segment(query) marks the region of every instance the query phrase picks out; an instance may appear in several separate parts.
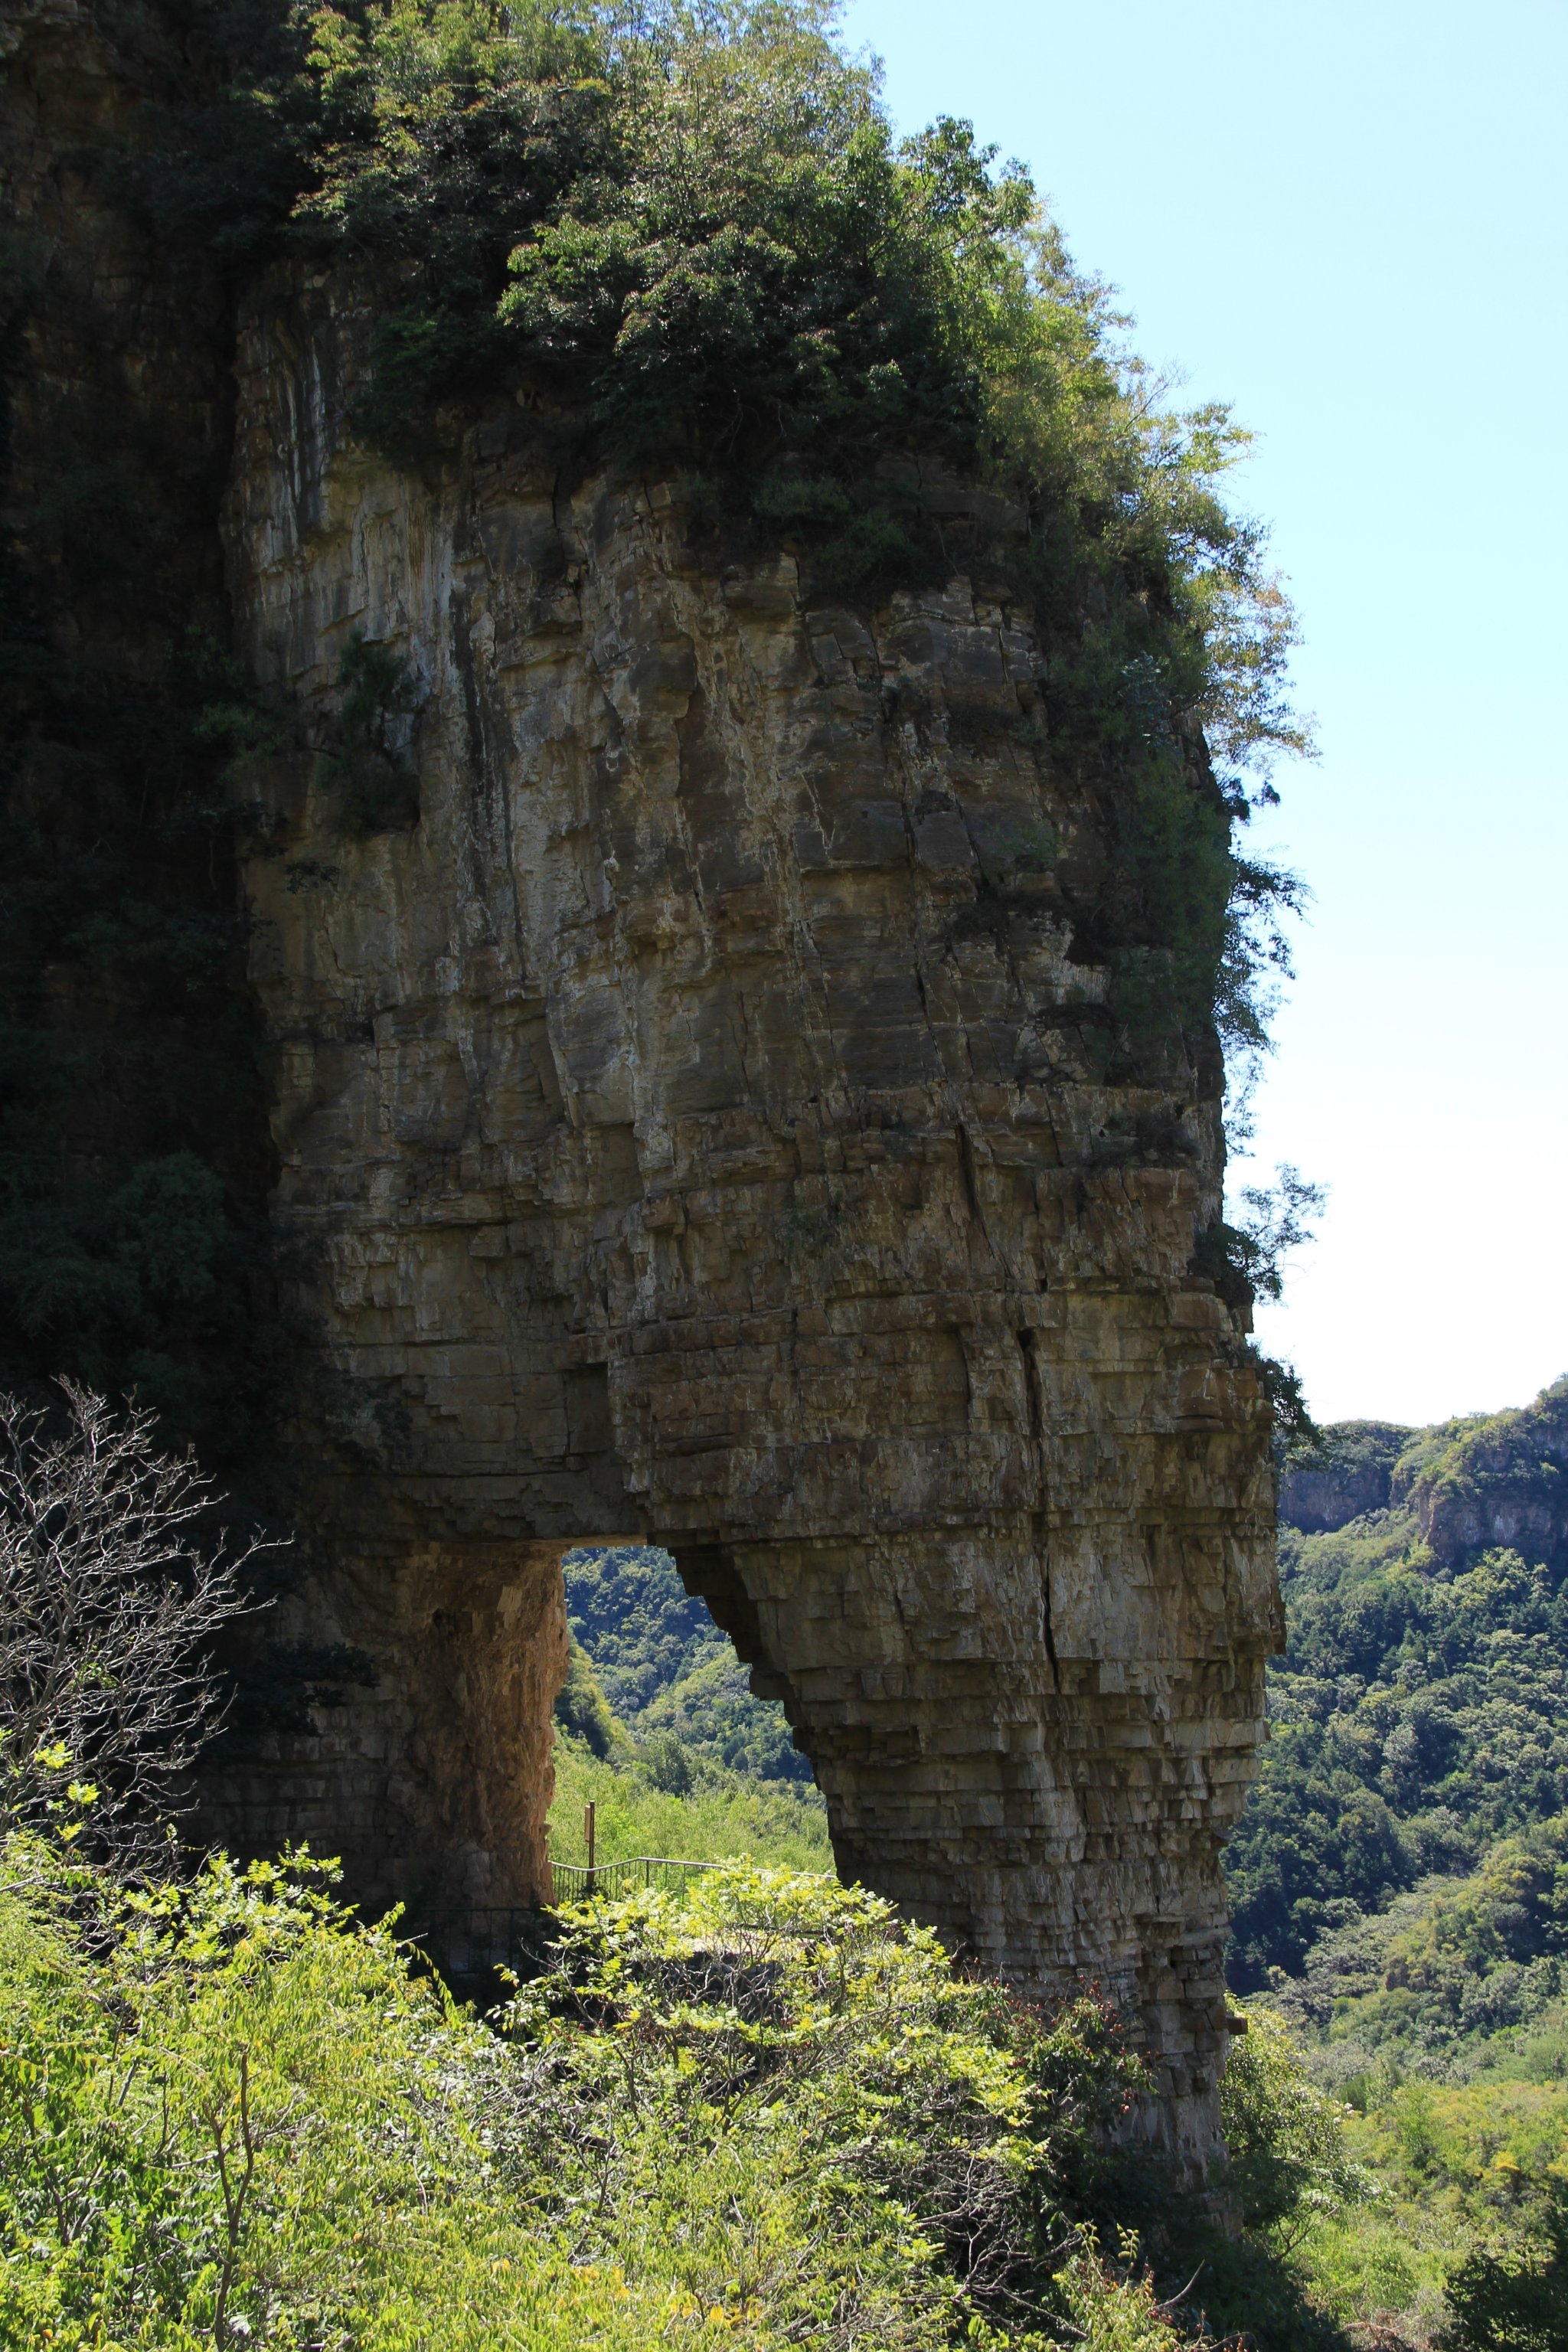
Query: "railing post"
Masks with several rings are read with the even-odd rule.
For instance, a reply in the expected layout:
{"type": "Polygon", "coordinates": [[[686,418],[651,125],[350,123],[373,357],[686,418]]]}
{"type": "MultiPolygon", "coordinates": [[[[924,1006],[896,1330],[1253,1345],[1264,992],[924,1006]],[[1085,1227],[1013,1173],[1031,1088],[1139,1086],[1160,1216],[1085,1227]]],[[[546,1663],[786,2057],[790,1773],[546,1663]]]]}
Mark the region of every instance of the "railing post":
{"type": "Polygon", "coordinates": [[[591,1898],[595,1891],[595,1802],[589,1800],[584,1808],[584,1834],[587,1854],[587,1895],[591,1898]]]}

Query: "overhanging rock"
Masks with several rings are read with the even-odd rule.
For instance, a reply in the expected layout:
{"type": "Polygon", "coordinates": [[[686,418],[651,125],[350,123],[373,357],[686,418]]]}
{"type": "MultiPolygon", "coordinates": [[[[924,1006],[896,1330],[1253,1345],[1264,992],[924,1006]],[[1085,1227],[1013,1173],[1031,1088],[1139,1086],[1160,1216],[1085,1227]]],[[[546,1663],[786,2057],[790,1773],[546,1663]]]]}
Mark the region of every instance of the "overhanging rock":
{"type": "Polygon", "coordinates": [[[277,1055],[275,1223],[307,1346],[296,1418],[317,1568],[301,1628],[364,1652],[367,1677],[310,1751],[280,1755],[252,1824],[342,1849],[357,1891],[517,1901],[542,1886],[550,1701],[565,1663],[558,1555],[584,1536],[664,1542],[793,1723],[826,1796],[839,1863],[1027,1990],[1093,1982],[1139,2012],[1164,2092],[1150,2126],[1201,2168],[1215,2144],[1224,2032],[1222,1852],[1261,1731],[1263,1657],[1279,1641],[1268,1412],[1234,1315],[1190,1265],[1222,1180],[1216,1055],[1110,1052],[1107,971],[1075,942],[1062,880],[1108,854],[1095,793],[1052,764],[1030,615],[973,575],[862,612],[809,599],[788,556],[727,562],[697,534],[678,484],[563,476],[530,414],[496,403],[439,473],[395,470],[351,445],[342,415],[364,322],[342,287],[278,282],[244,322],[229,562],[245,652],[331,749],[343,653],[358,636],[397,657],[408,691],[365,756],[417,776],[418,822],[345,816],[342,760],[280,761],[249,871],[254,966],[277,1055]]]}

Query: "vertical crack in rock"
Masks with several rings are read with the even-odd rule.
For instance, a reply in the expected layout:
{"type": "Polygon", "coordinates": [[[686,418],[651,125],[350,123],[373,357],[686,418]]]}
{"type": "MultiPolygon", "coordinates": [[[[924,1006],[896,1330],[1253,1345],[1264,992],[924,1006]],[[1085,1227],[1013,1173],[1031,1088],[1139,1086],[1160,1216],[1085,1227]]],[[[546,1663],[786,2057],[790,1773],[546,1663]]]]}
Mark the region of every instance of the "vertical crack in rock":
{"type": "Polygon", "coordinates": [[[808,596],[788,556],[710,566],[674,483],[566,478],[516,404],[489,411],[443,474],[412,475],[349,450],[339,417],[369,326],[350,283],[279,278],[242,319],[227,554],[239,634],[258,677],[325,740],[353,632],[405,658],[423,680],[416,826],[346,837],[307,751],[273,777],[274,852],[250,865],[254,974],[276,1051],[276,1226],[306,1342],[292,1440],[308,1470],[310,1631],[372,1656],[379,1679],[232,1801],[253,1839],[305,1834],[343,1853],[358,1893],[517,1900],[542,1889],[551,1680],[564,1665],[559,1553],[594,1537],[663,1541],[796,1729],[826,1797],[839,1863],[1032,1992],[1097,1982],[1138,2018],[1161,2084],[1146,2126],[1201,2171],[1215,2147],[1224,2025],[1222,1852],[1260,1734],[1263,1660],[1279,1637],[1267,1411],[1233,1314],[1190,1266],[1195,1231],[1217,1214],[1223,1154],[1215,1064],[1106,1077],[1099,1019],[1110,975],[1081,961],[1054,871],[986,882],[985,843],[1051,839],[1099,855],[1099,804],[1018,722],[1009,664],[1034,645],[1030,612],[967,578],[894,598],[875,623],[808,596]],[[289,861],[332,872],[331,887],[289,891],[289,861]]]}

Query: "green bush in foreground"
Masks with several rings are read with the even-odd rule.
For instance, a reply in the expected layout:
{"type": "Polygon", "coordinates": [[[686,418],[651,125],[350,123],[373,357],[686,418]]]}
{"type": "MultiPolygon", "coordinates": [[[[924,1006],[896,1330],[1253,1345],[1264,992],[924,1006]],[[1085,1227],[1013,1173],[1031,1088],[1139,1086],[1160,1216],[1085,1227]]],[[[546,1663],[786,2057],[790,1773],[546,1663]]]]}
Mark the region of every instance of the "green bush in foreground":
{"type": "Polygon", "coordinates": [[[131,1895],[65,1866],[40,1843],[12,1839],[0,1867],[0,2347],[164,2347],[251,2345],[393,2352],[699,2344],[1005,2347],[1086,2341],[1105,2352],[1173,2352],[1183,2339],[1127,2241],[1110,2265],[1073,2218],[1074,2182],[1137,2074],[1098,2003],[1080,2000],[1054,2020],[958,1979],[932,1937],[900,1926],[885,1904],[823,1878],[734,1867],[708,1876],[684,1906],[657,1895],[568,1913],[550,1973],[519,1991],[498,2035],[415,1976],[388,1928],[362,1929],[323,1892],[308,1856],[242,1871],[219,1856],[189,1889],[131,1895]]]}
{"type": "Polygon", "coordinates": [[[1347,2147],[1344,2123],[1349,2108],[1328,2097],[1309,2080],[1282,2016],[1259,2005],[1247,2011],[1247,2032],[1232,2050],[1222,2088],[1222,2110],[1233,2185],[1246,2225],[1283,2233],[1288,2242],[1295,2242],[1318,2215],[1336,2214],[1374,2194],[1373,2178],[1353,2161],[1347,2147]]]}

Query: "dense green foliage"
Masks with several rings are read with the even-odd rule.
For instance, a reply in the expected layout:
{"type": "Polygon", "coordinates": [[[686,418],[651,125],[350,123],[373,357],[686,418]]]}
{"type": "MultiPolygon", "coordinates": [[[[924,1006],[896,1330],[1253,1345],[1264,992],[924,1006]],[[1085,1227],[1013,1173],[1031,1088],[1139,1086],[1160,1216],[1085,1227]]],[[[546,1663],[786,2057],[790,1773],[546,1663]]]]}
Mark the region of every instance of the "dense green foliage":
{"type": "Polygon", "coordinates": [[[1477,2247],[1458,2264],[1447,2284],[1450,2317],[1443,2337],[1445,2352],[1568,2352],[1568,2184],[1558,2180],[1536,2231],[1522,2239],[1514,2233],[1506,2242],[1477,2247]]]}
{"type": "Polygon", "coordinates": [[[1102,2352],[1173,2352],[1184,2335],[1163,2311],[1131,2239],[1108,2266],[1082,2214],[1100,2164],[1098,2136],[1140,2080],[1105,2011],[1087,1999],[1049,2019],[988,1987],[962,1983],[931,1936],[900,1927],[885,1905],[823,1878],[734,1869],[710,1876],[685,1906],[654,1895],[567,1914],[544,1974],[521,1989],[497,2035],[453,2008],[382,1930],[364,1932],[335,1910],[306,1863],[238,1872],[218,1858],[189,1891],[127,1897],[78,1872],[68,1894],[47,1849],[12,1841],[0,1875],[0,2343],[15,2352],[54,2347],[356,2346],[372,2352],[698,2343],[927,2347],[1091,2343],[1102,2352]]]}
{"type": "Polygon", "coordinates": [[[574,1634],[570,1634],[567,1675],[555,1702],[554,1721],[561,1729],[584,1746],[597,1759],[608,1758],[624,1732],[613,1715],[590,1658],[574,1634]]]}
{"type": "Polygon", "coordinates": [[[570,1632],[589,1654],[610,1706],[628,1724],[635,1723],[646,1706],[702,1663],[729,1649],[704,1602],[686,1591],[670,1554],[648,1545],[569,1551],[563,1562],[570,1632]]]}
{"type": "Polygon", "coordinates": [[[1550,2077],[1568,2071],[1568,2024],[1562,1998],[1568,1990],[1568,1820],[1561,1816],[1495,1841],[1468,1875],[1431,1874],[1374,1913],[1357,1913],[1324,1933],[1308,1951],[1300,1974],[1277,1987],[1284,2008],[1324,2037],[1323,2057],[1337,2080],[1371,2079],[1390,2063],[1447,2077],[1504,2067],[1512,2075],[1550,2077]]]}
{"type": "Polygon", "coordinates": [[[1271,1681],[1272,1738],[1227,1864],[1237,1924],[1233,1967],[1241,1988],[1260,1984],[1270,1967],[1298,1972],[1317,1937],[1358,1913],[1374,1912],[1426,1874],[1469,1868],[1505,1832],[1531,1832],[1568,1808],[1568,1595],[1561,1456],[1568,1441],[1568,1384],[1561,1383],[1523,1412],[1414,1433],[1391,1471],[1390,1506],[1308,1536],[1283,1528],[1280,1553],[1289,1628],[1289,1654],[1271,1681]],[[1514,1531],[1508,1544],[1489,1539],[1499,1524],[1514,1531]]]}
{"type": "MultiPolygon", "coordinates": [[[[744,1670],[702,1601],[686,1593],[671,1556],[655,1547],[622,1547],[568,1554],[564,1566],[570,1632],[589,1658],[608,1705],[635,1741],[665,1754],[672,1741],[690,1758],[770,1780],[811,1781],[810,1762],[793,1744],[782,1706],[752,1696],[744,1670]]],[[[567,1716],[568,1727],[584,1729],[567,1716]]]]}
{"type": "Polygon", "coordinates": [[[1373,2193],[1373,2184],[1347,2153],[1342,2110],[1308,2079],[1285,2022],[1276,2011],[1256,2004],[1246,2015],[1247,2030],[1231,2050],[1222,2086],[1224,2129],[1232,2168],[1231,2180],[1245,2226],[1300,2232],[1319,2215],[1337,2213],[1373,2193]]]}
{"type": "Polygon", "coordinates": [[[1294,2271],[1320,2307],[1405,2344],[1466,2352],[1542,2352],[1564,2341],[1568,2300],[1561,2243],[1562,2181],[1568,2177],[1568,1746],[1566,1742],[1568,1383],[1557,1383],[1527,1409],[1411,1431],[1379,1423],[1345,1423],[1291,1453],[1283,1468],[1281,1546],[1290,1649],[1271,1680],[1275,1734],[1228,1866],[1239,1928],[1232,1969],[1243,1985],[1270,1979],[1273,2028],[1293,2034],[1319,2091],[1343,2108],[1342,2141],[1375,2193],[1320,2215],[1303,2200],[1290,2223],[1294,2271]]]}

